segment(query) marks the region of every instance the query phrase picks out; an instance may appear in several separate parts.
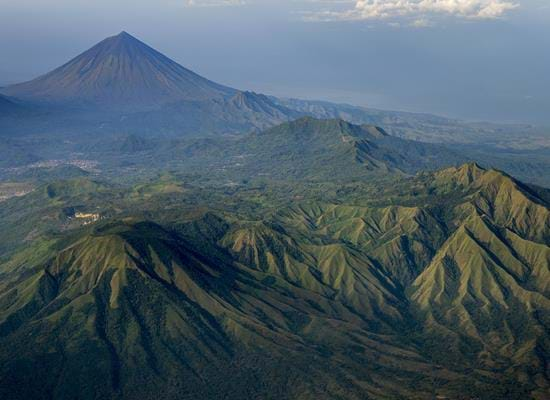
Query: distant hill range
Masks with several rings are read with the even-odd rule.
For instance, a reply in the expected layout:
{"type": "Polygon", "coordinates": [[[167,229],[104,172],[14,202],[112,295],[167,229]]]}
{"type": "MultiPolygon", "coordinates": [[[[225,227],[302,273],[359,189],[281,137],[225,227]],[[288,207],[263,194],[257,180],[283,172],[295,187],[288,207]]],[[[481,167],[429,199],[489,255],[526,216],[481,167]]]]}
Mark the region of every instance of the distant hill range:
{"type": "Polygon", "coordinates": [[[146,135],[199,136],[214,134],[238,134],[263,129],[304,116],[326,119],[343,119],[352,123],[381,126],[391,135],[409,139],[441,143],[478,144],[499,145],[513,148],[532,149],[550,146],[550,136],[540,128],[527,125],[507,125],[472,123],[431,115],[379,110],[329,102],[282,99],[228,87],[211,81],[189,70],[127,33],[123,32],[99,43],[62,66],[33,80],[0,89],[0,93],[12,97],[8,100],[0,98],[0,134],[33,134],[37,132],[63,134],[109,133],[125,131],[146,135]],[[14,116],[12,106],[14,99],[27,106],[27,114],[14,116]]]}
{"type": "MultiPolygon", "coordinates": [[[[469,161],[468,157],[452,151],[441,145],[413,141],[390,136],[381,128],[371,125],[356,125],[339,119],[321,120],[310,117],[303,117],[296,120],[284,123],[260,132],[255,132],[235,138],[205,139],[176,142],[153,141],[146,147],[134,137],[130,137],[118,146],[126,152],[135,149],[147,160],[154,159],[160,166],[173,165],[173,160],[178,160],[183,170],[193,170],[210,171],[211,176],[220,175],[233,180],[267,177],[277,180],[304,179],[311,181],[325,181],[330,178],[344,181],[382,175],[415,173],[421,170],[434,169],[450,165],[455,165],[469,161]]],[[[101,154],[92,154],[91,158],[99,158],[101,154]]],[[[112,149],[116,152],[116,145],[110,145],[112,149]]]]}

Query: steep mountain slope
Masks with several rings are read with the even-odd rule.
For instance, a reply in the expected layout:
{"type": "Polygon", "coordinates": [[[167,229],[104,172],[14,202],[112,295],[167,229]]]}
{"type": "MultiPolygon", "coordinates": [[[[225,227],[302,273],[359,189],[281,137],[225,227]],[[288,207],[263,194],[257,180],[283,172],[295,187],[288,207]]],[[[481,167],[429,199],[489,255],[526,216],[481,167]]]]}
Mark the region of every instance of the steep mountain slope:
{"type": "Polygon", "coordinates": [[[39,131],[65,135],[76,132],[106,133],[131,132],[135,134],[182,136],[186,135],[201,136],[217,133],[246,133],[252,130],[263,129],[303,115],[298,112],[277,104],[266,96],[227,87],[208,80],[183,67],[127,33],[123,32],[118,35],[107,38],[62,66],[31,81],[13,85],[0,89],[2,93],[22,99],[41,111],[20,120],[7,119],[0,128],[7,133],[27,134],[39,131]]]}
{"type": "Polygon", "coordinates": [[[265,173],[272,171],[285,176],[293,176],[292,169],[295,173],[322,174],[327,174],[329,169],[337,176],[343,173],[351,175],[357,174],[364,170],[384,172],[388,172],[391,168],[369,154],[370,143],[386,135],[380,128],[372,127],[361,127],[347,123],[341,120],[318,120],[308,117],[297,120],[283,124],[258,134],[251,135],[243,141],[243,149],[246,154],[252,154],[261,171],[265,173]],[[275,169],[273,164],[278,165],[275,169]]]}
{"type": "MultiPolygon", "coordinates": [[[[406,185],[418,193],[417,207],[387,206],[377,208],[343,205],[302,204],[276,214],[273,219],[286,228],[285,233],[300,243],[322,244],[333,257],[340,257],[334,243],[345,243],[390,284],[386,286],[394,296],[382,296],[379,323],[395,314],[389,307],[396,298],[409,303],[409,311],[421,329],[413,334],[423,350],[435,362],[456,368],[474,368],[480,374],[504,382],[520,382],[538,388],[531,394],[536,398],[546,398],[550,389],[546,364],[549,351],[550,305],[548,286],[550,275],[550,212],[547,201],[528,188],[501,172],[483,169],[474,163],[419,177],[406,185]],[[431,205],[422,205],[429,198],[431,205]]],[[[268,254],[264,265],[275,265],[280,270],[295,270],[295,257],[269,257],[270,252],[257,250],[257,254],[268,254]]],[[[338,266],[346,265],[345,271],[351,274],[353,262],[345,257],[329,270],[338,274],[338,266]]],[[[360,286],[340,273],[343,282],[354,288],[339,293],[360,293],[360,286]]],[[[488,398],[511,398],[516,396],[510,391],[505,394],[493,394],[488,398]]],[[[297,254],[316,254],[311,245],[297,254]]],[[[327,276],[320,263],[315,266],[321,277],[327,276]]],[[[403,303],[398,309],[400,317],[408,315],[403,303]]],[[[369,288],[376,289],[376,280],[369,278],[369,288]]],[[[237,243],[237,247],[247,255],[251,252],[237,243]]],[[[367,310],[352,303],[355,310],[367,310]]],[[[360,298],[365,300],[370,297],[363,293],[360,298]]]]}
{"type": "MultiPolygon", "coordinates": [[[[43,217],[76,204],[110,217],[93,224],[50,235],[46,232],[0,265],[0,393],[3,398],[87,398],[90,392],[108,398],[156,397],[160,387],[165,398],[237,398],[248,397],[275,398],[418,398],[545,399],[550,391],[547,356],[550,351],[550,210],[546,192],[534,190],[500,172],[468,164],[381,185],[375,199],[340,196],[337,203],[305,200],[255,213],[223,211],[230,197],[206,196],[216,212],[184,208],[191,195],[188,191],[172,191],[168,197],[156,196],[146,214],[154,223],[115,209],[124,193],[84,181],[51,185],[7,204],[5,211],[39,206],[40,199],[50,199],[43,217]]],[[[371,128],[350,126],[334,121],[348,137],[370,140],[384,134],[371,128]]],[[[145,202],[143,195],[135,198],[135,207],[145,202]]],[[[324,138],[321,131],[315,132],[316,142],[324,138]]],[[[18,229],[32,229],[36,222],[18,229]]]]}
{"type": "Polygon", "coordinates": [[[122,396],[154,398],[162,386],[164,398],[224,397],[241,399],[244,391],[252,396],[295,398],[332,398],[339,393],[349,398],[359,398],[366,392],[378,393],[383,382],[354,382],[350,364],[336,359],[331,362],[329,352],[340,353],[352,344],[380,367],[380,373],[392,371],[391,364],[407,358],[395,374],[405,377],[420,368],[429,373],[424,361],[410,349],[385,343],[375,346],[376,335],[362,332],[360,319],[335,300],[286,284],[262,280],[227,264],[220,249],[210,254],[200,253],[181,237],[154,224],[143,222],[126,222],[104,226],[87,235],[74,239],[52,258],[40,261],[23,276],[4,275],[1,302],[0,326],[2,365],[0,372],[2,398],[89,397],[100,395],[105,398],[122,396]],[[29,335],[37,339],[36,345],[25,347],[22,341],[29,335]],[[30,367],[42,371],[31,376],[26,374],[30,367]],[[335,329],[348,333],[340,337],[330,332],[335,329]],[[322,376],[325,383],[320,389],[317,382],[322,376]],[[374,360],[384,358],[389,365],[374,360]]]}
{"type": "Polygon", "coordinates": [[[388,136],[382,128],[367,125],[361,126],[351,124],[342,120],[319,120],[309,117],[304,117],[299,119],[281,124],[269,129],[237,138],[227,139],[222,143],[209,140],[200,140],[194,143],[186,143],[181,147],[175,146],[158,153],[158,160],[167,159],[172,160],[183,159],[184,164],[201,163],[219,174],[220,170],[231,179],[248,179],[260,177],[284,180],[289,178],[314,180],[339,179],[347,181],[364,177],[385,176],[393,174],[414,173],[421,169],[433,169],[443,166],[453,165],[463,162],[465,158],[437,145],[414,142],[388,136]]]}
{"type": "Polygon", "coordinates": [[[114,128],[150,135],[153,127],[156,135],[160,133],[171,136],[206,136],[213,133],[228,134],[240,134],[247,133],[252,130],[262,130],[300,116],[300,113],[275,104],[266,96],[250,92],[235,91],[232,96],[208,100],[181,100],[164,105],[158,110],[135,113],[125,116],[123,120],[111,122],[114,128]]]}
{"type": "Polygon", "coordinates": [[[212,82],[186,69],[125,32],[106,39],[62,66],[46,74],[31,81],[6,87],[3,92],[26,100],[67,105],[91,105],[104,108],[116,106],[128,109],[155,108],[160,105],[180,100],[206,100],[225,97],[234,94],[234,90],[212,82]]]}

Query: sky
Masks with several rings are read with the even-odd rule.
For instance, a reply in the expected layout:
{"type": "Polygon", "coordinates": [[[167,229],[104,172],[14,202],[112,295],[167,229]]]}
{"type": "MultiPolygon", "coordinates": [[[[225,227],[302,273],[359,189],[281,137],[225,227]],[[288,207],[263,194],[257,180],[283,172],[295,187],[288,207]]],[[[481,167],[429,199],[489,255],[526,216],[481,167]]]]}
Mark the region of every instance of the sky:
{"type": "Polygon", "coordinates": [[[136,0],[0,0],[0,85],[29,80],[62,64],[104,38],[125,30],[181,64],[210,79],[236,88],[280,96],[333,101],[385,109],[431,113],[471,120],[532,123],[550,126],[550,0],[161,0],[152,1],[136,0]]]}

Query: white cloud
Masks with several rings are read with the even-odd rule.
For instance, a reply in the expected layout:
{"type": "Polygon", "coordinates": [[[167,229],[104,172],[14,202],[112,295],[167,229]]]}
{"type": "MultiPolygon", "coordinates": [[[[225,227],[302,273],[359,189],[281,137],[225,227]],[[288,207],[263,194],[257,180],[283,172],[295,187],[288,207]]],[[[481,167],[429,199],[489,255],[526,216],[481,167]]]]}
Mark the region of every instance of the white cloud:
{"type": "Polygon", "coordinates": [[[308,14],[307,19],[324,21],[339,20],[357,21],[366,20],[382,20],[393,21],[401,19],[409,20],[411,25],[420,27],[429,26],[433,17],[448,16],[469,19],[494,19],[503,17],[508,12],[520,5],[510,0],[355,0],[354,7],[337,11],[331,10],[308,14]]]}

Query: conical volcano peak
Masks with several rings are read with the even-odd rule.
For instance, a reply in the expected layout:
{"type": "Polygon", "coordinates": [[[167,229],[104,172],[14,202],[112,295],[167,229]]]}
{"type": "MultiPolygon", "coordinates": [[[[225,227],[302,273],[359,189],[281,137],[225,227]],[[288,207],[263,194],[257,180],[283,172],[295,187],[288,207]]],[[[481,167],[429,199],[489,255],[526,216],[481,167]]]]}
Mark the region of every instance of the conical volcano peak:
{"type": "Polygon", "coordinates": [[[147,59],[166,59],[165,61],[172,61],[135,37],[124,31],[116,35],[108,37],[91,48],[87,52],[82,53],[94,58],[94,61],[102,61],[105,57],[109,57],[109,63],[124,62],[130,62],[136,65],[147,59]],[[122,60],[125,56],[129,60],[122,60]]]}
{"type": "Polygon", "coordinates": [[[84,53],[82,53],[92,55],[95,57],[99,57],[103,54],[116,55],[118,56],[126,51],[134,51],[138,56],[140,51],[146,53],[154,50],[133,36],[122,30],[122,32],[116,35],[108,37],[97,44],[84,53]]]}
{"type": "Polygon", "coordinates": [[[125,31],[121,31],[121,32],[117,34],[106,38],[105,40],[120,41],[137,41],[138,39],[125,31]]]}
{"type": "Polygon", "coordinates": [[[229,97],[234,94],[236,90],[217,84],[198,75],[178,64],[128,33],[123,31],[117,35],[105,39],[64,65],[32,81],[11,86],[2,91],[6,94],[38,102],[59,104],[82,105],[86,107],[100,107],[112,110],[144,110],[155,109],[163,105],[180,101],[198,101],[229,97]]]}
{"type": "Polygon", "coordinates": [[[118,35],[111,36],[103,40],[102,42],[98,43],[98,45],[102,43],[108,42],[115,43],[126,43],[138,45],[148,46],[144,43],[134,36],[130,34],[125,31],[121,31],[118,35]]]}

